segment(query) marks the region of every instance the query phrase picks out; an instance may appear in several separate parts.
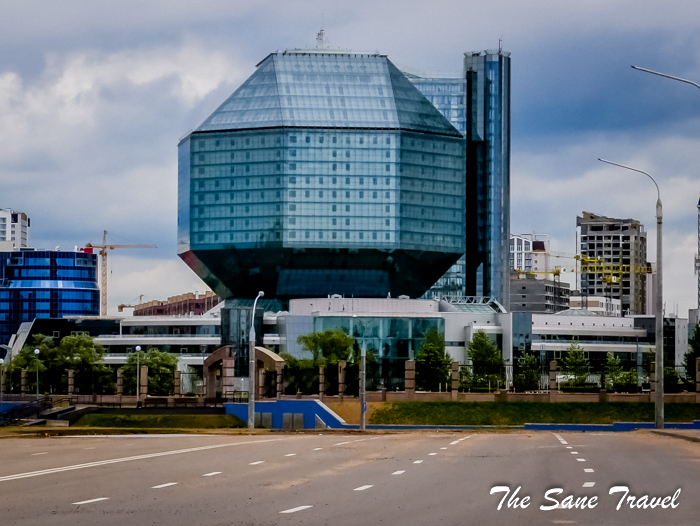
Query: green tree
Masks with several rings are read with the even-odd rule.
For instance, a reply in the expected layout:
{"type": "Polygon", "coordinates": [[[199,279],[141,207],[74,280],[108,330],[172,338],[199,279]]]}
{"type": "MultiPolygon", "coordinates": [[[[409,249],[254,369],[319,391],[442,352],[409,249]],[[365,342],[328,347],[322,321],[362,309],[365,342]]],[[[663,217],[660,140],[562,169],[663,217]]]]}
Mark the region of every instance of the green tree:
{"type": "MultiPolygon", "coordinates": [[[[40,362],[39,368],[40,376],[40,391],[67,393],[68,375],[68,370],[74,370],[75,387],[82,393],[101,392],[113,388],[112,369],[108,366],[102,363],[105,348],[94,343],[93,339],[88,335],[76,335],[66,336],[56,345],[53,338],[43,335],[35,335],[33,339],[33,345],[25,345],[18,355],[13,359],[10,368],[13,373],[13,383],[21,368],[36,372],[36,361],[40,362]],[[38,359],[33,351],[39,349],[38,359]]],[[[30,384],[36,380],[28,375],[30,384]]]]}
{"type": "Polygon", "coordinates": [[[316,332],[299,336],[296,341],[302,345],[303,349],[311,352],[313,356],[313,362],[314,366],[323,365],[326,363],[333,364],[350,358],[355,339],[341,329],[335,329],[322,332],[316,332]]]}
{"type": "Polygon", "coordinates": [[[536,355],[532,353],[523,353],[518,359],[518,366],[520,370],[519,374],[514,379],[515,388],[517,391],[532,390],[538,389],[540,385],[540,367],[536,355]]]}
{"type": "Polygon", "coordinates": [[[447,384],[449,376],[451,360],[445,353],[445,344],[444,339],[434,326],[428,330],[422,343],[420,349],[415,358],[415,363],[416,385],[418,389],[429,391],[438,391],[441,384],[447,384]]]}
{"type": "Polygon", "coordinates": [[[504,366],[504,362],[501,352],[495,342],[482,330],[478,330],[474,335],[468,347],[468,356],[472,363],[475,374],[493,374],[493,371],[499,370],[504,366]]]}
{"type": "Polygon", "coordinates": [[[573,377],[571,383],[576,386],[579,386],[584,384],[589,373],[589,361],[585,356],[585,351],[577,342],[571,342],[567,350],[567,356],[563,360],[564,368],[564,372],[568,375],[573,377]]]}
{"type": "Polygon", "coordinates": [[[621,381],[623,374],[623,369],[620,358],[615,356],[613,352],[607,352],[606,359],[605,372],[606,376],[605,381],[605,389],[614,389],[621,381]]]}
{"type": "Polygon", "coordinates": [[[127,393],[136,393],[137,364],[148,367],[148,391],[149,395],[160,396],[167,396],[173,393],[174,387],[174,373],[177,367],[178,359],[176,355],[166,352],[162,352],[156,349],[150,349],[146,352],[140,351],[128,354],[127,362],[123,369],[122,375],[124,388],[127,393]]]}

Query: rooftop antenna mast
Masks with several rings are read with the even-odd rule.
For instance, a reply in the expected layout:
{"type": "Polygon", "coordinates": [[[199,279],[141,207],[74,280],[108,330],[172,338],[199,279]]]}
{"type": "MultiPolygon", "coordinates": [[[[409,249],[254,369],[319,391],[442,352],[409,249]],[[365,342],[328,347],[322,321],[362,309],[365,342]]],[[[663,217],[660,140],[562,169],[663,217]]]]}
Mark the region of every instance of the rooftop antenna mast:
{"type": "Polygon", "coordinates": [[[325,46],[326,41],[325,36],[325,32],[323,28],[322,27],[318,33],[317,32],[316,39],[316,47],[319,49],[323,49],[325,46]]]}

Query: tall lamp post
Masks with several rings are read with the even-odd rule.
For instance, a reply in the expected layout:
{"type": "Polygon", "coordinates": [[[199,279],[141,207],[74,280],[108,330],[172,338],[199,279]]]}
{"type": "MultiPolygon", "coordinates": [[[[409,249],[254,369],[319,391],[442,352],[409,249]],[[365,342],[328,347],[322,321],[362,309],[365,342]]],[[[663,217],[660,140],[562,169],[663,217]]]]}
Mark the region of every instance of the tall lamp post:
{"type": "Polygon", "coordinates": [[[647,69],[635,66],[631,66],[633,69],[653,74],[659,76],[682,82],[690,84],[700,89],[700,85],[692,81],[662,73],[647,69]]]}
{"type": "Polygon", "coordinates": [[[36,398],[38,401],[39,397],[39,361],[38,357],[40,353],[40,349],[35,349],[34,351],[35,357],[36,379],[36,398]]]}
{"type": "Polygon", "coordinates": [[[599,158],[598,160],[603,162],[643,174],[650,178],[654,184],[657,190],[656,216],[657,222],[657,274],[654,281],[656,297],[655,300],[656,334],[655,359],[656,365],[655,378],[656,382],[655,401],[655,429],[664,429],[664,364],[663,341],[663,277],[662,254],[662,204],[658,185],[652,176],[643,171],[599,158]]]}
{"type": "Polygon", "coordinates": [[[352,317],[361,324],[362,328],[361,360],[360,369],[360,383],[359,387],[360,401],[360,430],[363,431],[366,429],[366,351],[365,328],[364,323],[355,315],[352,317]]]}
{"type": "Polygon", "coordinates": [[[260,291],[255,299],[251,315],[251,327],[249,337],[249,386],[248,409],[248,427],[249,431],[254,431],[254,426],[255,402],[256,370],[255,341],[256,337],[254,325],[255,318],[256,306],[258,299],[264,296],[264,292],[260,291]]]}
{"type": "Polygon", "coordinates": [[[4,392],[4,379],[5,375],[4,368],[4,359],[0,358],[0,412],[2,412],[2,407],[4,392]]]}

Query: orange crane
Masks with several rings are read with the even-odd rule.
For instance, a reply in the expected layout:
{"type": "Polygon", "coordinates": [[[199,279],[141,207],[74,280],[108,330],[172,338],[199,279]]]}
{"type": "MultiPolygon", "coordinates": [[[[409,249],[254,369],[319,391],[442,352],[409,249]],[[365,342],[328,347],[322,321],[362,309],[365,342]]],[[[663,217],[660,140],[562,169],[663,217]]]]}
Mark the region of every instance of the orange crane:
{"type": "Polygon", "coordinates": [[[106,238],[107,232],[106,229],[103,233],[103,241],[102,245],[94,245],[90,243],[86,243],[86,248],[99,249],[99,254],[101,257],[101,298],[100,317],[106,317],[107,313],[107,255],[109,250],[120,248],[128,249],[133,248],[158,248],[154,245],[125,245],[107,244],[106,238]]]}

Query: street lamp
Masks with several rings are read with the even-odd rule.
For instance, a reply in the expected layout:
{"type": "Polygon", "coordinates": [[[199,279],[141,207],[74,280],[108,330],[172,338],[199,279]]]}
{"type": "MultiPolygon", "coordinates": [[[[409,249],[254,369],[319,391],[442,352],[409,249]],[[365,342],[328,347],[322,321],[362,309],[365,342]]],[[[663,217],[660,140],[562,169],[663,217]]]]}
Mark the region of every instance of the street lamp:
{"type": "Polygon", "coordinates": [[[686,83],[690,84],[700,89],[700,85],[692,81],[669,75],[644,68],[639,67],[635,66],[631,66],[633,69],[653,74],[659,76],[686,83]]]}
{"type": "Polygon", "coordinates": [[[264,296],[264,292],[260,291],[254,301],[251,317],[251,327],[249,337],[249,386],[248,409],[248,427],[249,431],[254,431],[255,400],[255,389],[256,381],[255,377],[256,371],[255,340],[256,338],[254,325],[256,306],[258,299],[264,296]]]}
{"type": "Polygon", "coordinates": [[[136,382],[136,397],[137,407],[140,407],[140,356],[141,346],[136,346],[135,349],[137,353],[137,359],[136,382]]]}
{"type": "Polygon", "coordinates": [[[35,356],[36,374],[36,398],[38,401],[39,397],[39,364],[38,355],[40,354],[40,350],[35,348],[34,352],[35,356]]]}
{"type": "Polygon", "coordinates": [[[652,176],[643,171],[599,158],[598,160],[603,162],[643,174],[650,178],[654,184],[657,190],[656,216],[657,222],[657,274],[654,281],[656,297],[655,305],[656,315],[656,338],[655,358],[656,364],[655,379],[656,383],[655,400],[655,429],[664,429],[664,364],[663,341],[663,277],[662,254],[662,204],[658,185],[652,176]]]}
{"type": "Polygon", "coordinates": [[[4,370],[4,359],[0,358],[0,413],[2,410],[3,397],[4,389],[4,379],[5,375],[4,370]]]}
{"type": "Polygon", "coordinates": [[[353,315],[354,320],[360,323],[362,327],[361,363],[360,366],[360,384],[359,388],[360,400],[360,430],[363,431],[366,429],[366,352],[365,329],[364,323],[355,315],[353,315]]]}

